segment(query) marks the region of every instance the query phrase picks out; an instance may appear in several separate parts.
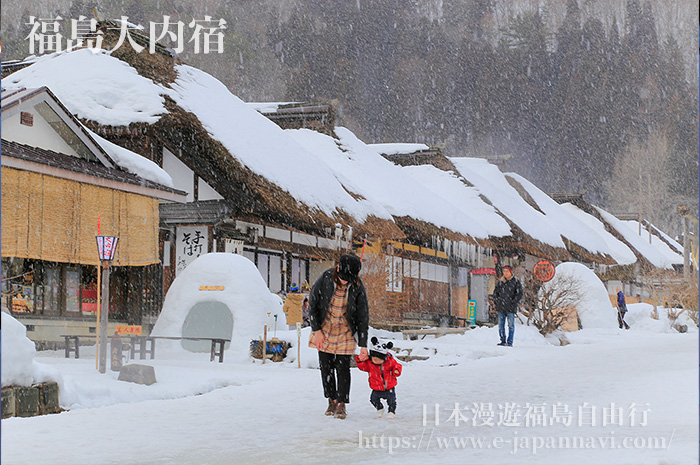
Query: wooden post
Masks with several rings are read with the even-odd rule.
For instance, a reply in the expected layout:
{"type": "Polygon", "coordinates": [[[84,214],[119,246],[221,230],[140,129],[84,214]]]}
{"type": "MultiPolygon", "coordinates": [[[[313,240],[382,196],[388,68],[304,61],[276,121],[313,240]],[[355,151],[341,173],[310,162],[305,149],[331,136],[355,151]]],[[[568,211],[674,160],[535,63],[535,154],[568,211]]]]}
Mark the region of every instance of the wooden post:
{"type": "Polygon", "coordinates": [[[683,276],[684,280],[688,280],[690,277],[690,246],[688,220],[688,216],[683,216],[683,276]]]}
{"type": "MultiPolygon", "coordinates": [[[[100,324],[101,300],[101,260],[97,266],[97,311],[96,313],[97,321],[96,356],[96,369],[98,369],[99,351],[100,324]]],[[[97,235],[100,236],[101,222],[101,217],[102,216],[98,215],[97,224],[97,235]]]]}
{"type": "Polygon", "coordinates": [[[102,284],[104,288],[102,292],[102,309],[100,317],[99,344],[99,371],[104,374],[106,371],[107,345],[107,333],[109,304],[109,283],[110,271],[108,262],[105,262],[104,274],[105,274],[102,284]]]}
{"type": "Polygon", "coordinates": [[[263,348],[262,346],[262,362],[264,365],[266,358],[266,354],[267,334],[267,325],[264,325],[263,348]]]}
{"type": "Polygon", "coordinates": [[[297,322],[296,324],[298,341],[297,342],[297,356],[298,368],[301,368],[300,359],[300,348],[301,342],[300,344],[301,338],[301,323],[297,322]]]}
{"type": "MultiPolygon", "coordinates": [[[[99,367],[99,357],[100,327],[101,305],[101,262],[97,266],[97,310],[96,314],[97,322],[97,328],[96,351],[96,367],[95,365],[96,371],[99,367]]],[[[99,224],[99,218],[98,220],[98,226],[99,224]]],[[[99,225],[98,228],[99,231],[99,225]]]]}

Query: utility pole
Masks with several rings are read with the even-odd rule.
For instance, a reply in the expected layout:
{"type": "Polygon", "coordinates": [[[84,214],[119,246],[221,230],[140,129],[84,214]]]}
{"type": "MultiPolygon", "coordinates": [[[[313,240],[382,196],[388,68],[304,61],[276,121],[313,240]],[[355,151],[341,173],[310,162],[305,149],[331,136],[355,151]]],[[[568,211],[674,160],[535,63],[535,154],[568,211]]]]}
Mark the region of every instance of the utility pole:
{"type": "Polygon", "coordinates": [[[688,280],[690,276],[689,255],[689,251],[690,245],[689,236],[688,219],[686,215],[683,218],[683,274],[684,280],[688,280]]]}
{"type": "Polygon", "coordinates": [[[690,251],[691,247],[689,222],[692,221],[698,226],[698,218],[695,214],[691,212],[688,206],[684,204],[677,207],[677,211],[683,220],[683,276],[684,280],[690,279],[690,251]]]}

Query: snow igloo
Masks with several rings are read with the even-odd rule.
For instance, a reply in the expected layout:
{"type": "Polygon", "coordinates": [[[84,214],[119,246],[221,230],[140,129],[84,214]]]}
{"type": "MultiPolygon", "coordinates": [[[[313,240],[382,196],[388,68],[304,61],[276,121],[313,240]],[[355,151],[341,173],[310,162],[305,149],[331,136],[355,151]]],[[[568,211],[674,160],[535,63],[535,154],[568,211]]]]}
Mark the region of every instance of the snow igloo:
{"type": "Polygon", "coordinates": [[[555,287],[566,284],[567,280],[572,280],[579,284],[580,300],[576,305],[577,312],[582,328],[617,328],[617,313],[608,296],[605,286],[595,273],[583,264],[570,262],[565,262],[556,266],[554,279],[544,284],[545,287],[555,287]]]}
{"type": "MultiPolygon", "coordinates": [[[[228,253],[209,253],[199,257],[187,266],[172,283],[166,295],[162,310],[151,333],[153,336],[193,338],[215,338],[230,339],[231,343],[226,343],[226,349],[243,354],[247,354],[250,341],[259,335],[267,321],[268,313],[281,313],[281,300],[269,291],[256,266],[248,259],[240,255],[228,253]]],[[[210,352],[211,342],[184,339],[179,342],[184,349],[194,352],[210,352]]]]}

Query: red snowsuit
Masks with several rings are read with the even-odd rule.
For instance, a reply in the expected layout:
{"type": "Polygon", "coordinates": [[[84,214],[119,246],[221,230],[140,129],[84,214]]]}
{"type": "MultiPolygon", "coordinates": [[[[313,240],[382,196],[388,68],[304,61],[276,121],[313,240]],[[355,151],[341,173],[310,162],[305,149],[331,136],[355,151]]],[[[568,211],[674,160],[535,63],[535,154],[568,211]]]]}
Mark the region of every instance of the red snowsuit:
{"type": "Polygon", "coordinates": [[[371,358],[361,362],[356,355],[357,367],[362,371],[369,372],[369,384],[371,388],[376,391],[386,391],[393,388],[397,385],[397,381],[396,377],[401,375],[402,365],[395,360],[391,354],[387,354],[387,358],[382,364],[378,365],[372,362],[371,358]],[[398,370],[398,374],[394,373],[398,370]]]}

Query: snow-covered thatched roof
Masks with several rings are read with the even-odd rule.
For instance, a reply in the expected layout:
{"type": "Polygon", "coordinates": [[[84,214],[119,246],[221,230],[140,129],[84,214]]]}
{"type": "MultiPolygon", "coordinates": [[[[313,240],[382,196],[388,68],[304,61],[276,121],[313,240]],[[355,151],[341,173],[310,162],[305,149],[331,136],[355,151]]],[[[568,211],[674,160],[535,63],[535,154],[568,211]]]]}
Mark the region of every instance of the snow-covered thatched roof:
{"type": "MultiPolygon", "coordinates": [[[[346,128],[336,127],[331,136],[306,129],[282,129],[259,112],[260,105],[245,104],[214,77],[168,56],[87,50],[83,49],[33,59],[33,64],[2,79],[3,88],[48,86],[74,114],[95,131],[115,128],[153,128],[167,147],[181,155],[195,172],[209,182],[224,198],[236,203],[239,211],[311,231],[321,231],[339,221],[351,224],[358,232],[381,234],[388,238],[409,237],[426,243],[434,235],[486,245],[517,245],[536,255],[564,260],[576,255],[607,264],[627,264],[634,261],[628,247],[605,230],[598,218],[585,217],[557,203],[522,177],[511,173],[506,175],[484,159],[436,157],[431,151],[430,164],[389,162],[381,153],[397,155],[430,149],[422,144],[367,145],[346,128]]],[[[648,262],[663,267],[670,260],[654,259],[652,251],[648,262]]]]}

